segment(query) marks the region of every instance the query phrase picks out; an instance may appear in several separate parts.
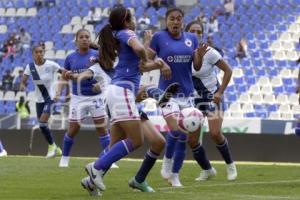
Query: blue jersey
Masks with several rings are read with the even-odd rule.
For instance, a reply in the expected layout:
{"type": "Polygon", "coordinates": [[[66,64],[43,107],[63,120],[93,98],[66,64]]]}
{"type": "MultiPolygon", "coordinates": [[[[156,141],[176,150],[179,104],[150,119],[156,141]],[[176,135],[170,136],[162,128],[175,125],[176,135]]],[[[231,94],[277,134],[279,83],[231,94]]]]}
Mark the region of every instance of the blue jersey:
{"type": "MultiPolygon", "coordinates": [[[[87,53],[83,54],[81,54],[77,51],[67,56],[64,64],[64,68],[71,71],[75,73],[80,73],[87,70],[92,64],[90,60],[93,58],[97,58],[98,56],[98,52],[90,49],[87,53]]],[[[99,94],[99,93],[92,92],[93,84],[97,83],[97,81],[93,79],[91,80],[83,80],[79,83],[76,81],[72,81],[72,94],[82,96],[80,95],[87,96],[93,96],[99,94]]]]}
{"type": "Polygon", "coordinates": [[[138,90],[140,82],[141,76],[141,74],[139,68],[139,62],[140,60],[133,50],[128,44],[129,40],[135,38],[137,38],[136,34],[133,31],[126,29],[116,32],[115,33],[115,38],[119,41],[120,45],[120,47],[118,55],[119,61],[115,68],[115,73],[113,78],[112,79],[112,84],[115,85],[129,89],[134,93],[136,94],[138,90]]]}
{"type": "Polygon", "coordinates": [[[174,82],[180,82],[180,87],[178,95],[182,94],[186,97],[193,95],[193,85],[192,78],[191,74],[192,74],[191,68],[193,59],[194,50],[198,47],[198,41],[196,35],[191,33],[186,32],[182,32],[182,36],[178,39],[174,38],[170,35],[168,31],[160,31],[154,34],[150,44],[150,48],[155,52],[157,56],[161,58],[170,66],[172,73],[172,78],[169,80],[165,80],[161,75],[159,82],[159,88],[165,90],[168,85],[174,82]]]}

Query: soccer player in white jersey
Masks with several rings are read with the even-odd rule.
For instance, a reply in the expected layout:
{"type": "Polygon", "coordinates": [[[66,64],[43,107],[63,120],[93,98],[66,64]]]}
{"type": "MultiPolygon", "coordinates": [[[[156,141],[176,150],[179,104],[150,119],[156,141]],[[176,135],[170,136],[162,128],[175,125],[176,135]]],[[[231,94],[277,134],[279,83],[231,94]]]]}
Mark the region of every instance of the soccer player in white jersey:
{"type": "MultiPolygon", "coordinates": [[[[109,144],[110,140],[110,136],[107,132],[106,127],[106,115],[102,91],[97,91],[93,90],[93,85],[98,83],[95,79],[83,80],[78,79],[72,81],[72,86],[70,103],[69,118],[69,125],[68,130],[64,137],[63,146],[63,150],[61,159],[59,165],[61,167],[68,167],[69,165],[70,153],[75,137],[79,131],[81,126],[82,121],[90,114],[93,119],[95,125],[96,131],[99,136],[99,142],[103,149],[107,148],[109,144]]],[[[66,57],[64,66],[66,70],[70,71],[74,73],[78,73],[86,71],[90,66],[94,64],[94,60],[98,59],[98,52],[90,48],[91,41],[90,32],[85,29],[79,29],[75,35],[75,41],[77,46],[77,50],[71,54],[66,57]]],[[[60,95],[62,87],[60,86],[58,89],[57,94],[60,95]]],[[[65,72],[62,77],[65,78],[65,72]]]]}
{"type": "MultiPolygon", "coordinates": [[[[223,98],[223,94],[230,80],[232,72],[229,66],[222,58],[219,52],[209,46],[205,51],[202,59],[202,65],[199,71],[193,70],[193,81],[196,94],[195,97],[195,106],[207,116],[209,128],[209,132],[216,146],[227,165],[227,180],[235,180],[237,176],[237,171],[229,149],[228,141],[221,131],[223,119],[224,103],[223,98]],[[224,73],[221,85],[217,79],[216,68],[221,69],[224,73]]],[[[195,180],[200,181],[206,180],[216,175],[216,170],[211,165],[208,159],[203,146],[195,140],[196,147],[192,151],[200,152],[198,162],[203,169],[199,177],[195,180]]],[[[200,43],[202,40],[203,26],[200,22],[192,21],[186,27],[186,31],[197,34],[200,43]]]]}
{"type": "Polygon", "coordinates": [[[31,63],[26,66],[21,82],[20,87],[20,91],[24,91],[26,86],[27,80],[31,74],[33,81],[35,85],[36,109],[40,129],[46,140],[49,145],[48,148],[48,152],[45,158],[50,158],[56,156],[60,156],[62,152],[60,148],[56,145],[51,131],[48,126],[48,121],[51,114],[51,110],[54,102],[53,99],[55,95],[55,89],[57,78],[57,72],[62,73],[64,70],[56,63],[52,61],[44,59],[45,50],[42,46],[38,45],[33,47],[32,53],[34,62],[31,63]]]}

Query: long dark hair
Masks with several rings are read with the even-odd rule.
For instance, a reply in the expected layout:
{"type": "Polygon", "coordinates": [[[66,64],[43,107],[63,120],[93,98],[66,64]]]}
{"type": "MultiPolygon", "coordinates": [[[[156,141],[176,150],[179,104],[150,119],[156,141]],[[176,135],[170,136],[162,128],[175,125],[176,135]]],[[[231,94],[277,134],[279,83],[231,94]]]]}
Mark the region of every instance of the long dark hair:
{"type": "Polygon", "coordinates": [[[177,11],[181,13],[184,18],[184,14],[185,15],[183,10],[177,7],[171,7],[173,8],[168,9],[165,15],[166,20],[168,17],[172,12],[177,11]]]}
{"type": "Polygon", "coordinates": [[[99,34],[98,43],[100,47],[100,64],[104,69],[108,70],[112,69],[114,61],[118,55],[119,47],[119,42],[114,36],[113,31],[117,31],[121,30],[125,28],[125,22],[127,22],[131,21],[132,16],[129,10],[123,7],[117,7],[113,9],[112,10],[109,17],[109,23],[103,27],[99,34]]]}
{"type": "Polygon", "coordinates": [[[187,32],[189,32],[189,28],[190,29],[192,25],[196,24],[200,25],[202,33],[203,31],[204,27],[203,29],[203,24],[201,22],[197,21],[192,21],[186,25],[185,30],[187,32]]]}

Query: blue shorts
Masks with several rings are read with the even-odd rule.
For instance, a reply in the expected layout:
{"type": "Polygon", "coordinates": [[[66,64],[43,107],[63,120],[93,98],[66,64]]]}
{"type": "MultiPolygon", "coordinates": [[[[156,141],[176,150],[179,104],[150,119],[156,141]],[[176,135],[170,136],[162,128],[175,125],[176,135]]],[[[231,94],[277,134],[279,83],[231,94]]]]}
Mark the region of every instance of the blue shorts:
{"type": "Polygon", "coordinates": [[[227,110],[226,109],[224,101],[224,99],[222,98],[220,103],[218,104],[214,103],[213,100],[213,99],[197,97],[195,97],[194,101],[195,107],[205,114],[206,115],[210,112],[223,111],[227,110]]]}
{"type": "Polygon", "coordinates": [[[43,113],[50,114],[51,114],[51,110],[52,106],[54,103],[54,101],[52,100],[48,100],[48,101],[41,103],[36,103],[36,109],[37,115],[37,119],[41,119],[40,118],[43,113]]]}

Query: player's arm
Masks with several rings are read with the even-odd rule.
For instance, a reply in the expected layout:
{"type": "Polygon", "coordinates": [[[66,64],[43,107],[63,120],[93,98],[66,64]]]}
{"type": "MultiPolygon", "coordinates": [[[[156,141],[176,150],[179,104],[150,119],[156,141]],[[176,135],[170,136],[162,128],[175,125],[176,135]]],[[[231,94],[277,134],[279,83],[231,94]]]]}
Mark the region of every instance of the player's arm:
{"type": "Polygon", "coordinates": [[[232,71],[229,65],[222,59],[219,59],[215,65],[224,72],[224,77],[223,75],[222,83],[219,88],[217,92],[214,95],[214,101],[215,103],[219,103],[224,92],[226,88],[230,81],[232,75],[232,71]]]}
{"type": "Polygon", "coordinates": [[[24,74],[23,75],[23,76],[21,80],[19,90],[21,91],[25,91],[25,90],[29,76],[30,75],[24,74]]]}
{"type": "Polygon", "coordinates": [[[195,50],[193,61],[193,66],[196,71],[199,71],[201,67],[203,62],[203,58],[206,53],[209,49],[208,50],[208,46],[207,44],[203,44],[195,50]]]}

